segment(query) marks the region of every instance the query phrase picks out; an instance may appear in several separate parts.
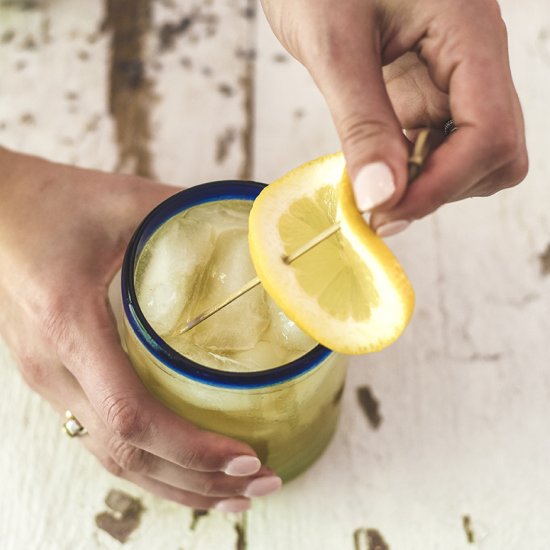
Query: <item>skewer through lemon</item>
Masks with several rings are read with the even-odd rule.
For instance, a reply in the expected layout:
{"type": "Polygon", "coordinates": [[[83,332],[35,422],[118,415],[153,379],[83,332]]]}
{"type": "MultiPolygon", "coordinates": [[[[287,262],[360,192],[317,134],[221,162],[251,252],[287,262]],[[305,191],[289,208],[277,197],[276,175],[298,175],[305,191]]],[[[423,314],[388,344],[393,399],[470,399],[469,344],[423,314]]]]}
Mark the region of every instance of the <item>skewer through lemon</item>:
{"type": "Polygon", "coordinates": [[[266,290],[283,312],[305,332],[330,349],[347,354],[360,354],[381,350],[399,337],[410,320],[414,305],[414,295],[411,285],[398,261],[382,240],[373,232],[356,207],[343,156],[339,153],[314,160],[295,169],[265,188],[255,201],[250,215],[249,228],[249,242],[250,254],[258,276],[266,290]],[[290,264],[282,260],[335,223],[340,223],[341,229],[290,264]]]}

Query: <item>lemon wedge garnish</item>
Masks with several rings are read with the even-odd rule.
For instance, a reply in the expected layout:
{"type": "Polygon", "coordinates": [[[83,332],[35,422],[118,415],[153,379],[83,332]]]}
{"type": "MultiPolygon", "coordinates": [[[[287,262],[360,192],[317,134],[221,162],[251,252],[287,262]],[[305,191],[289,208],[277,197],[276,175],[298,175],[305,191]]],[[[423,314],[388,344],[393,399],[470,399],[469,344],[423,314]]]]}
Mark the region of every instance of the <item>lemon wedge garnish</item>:
{"type": "Polygon", "coordinates": [[[359,354],[380,350],[395,341],[401,334],[411,317],[414,305],[414,292],[400,264],[385,244],[371,229],[355,206],[351,185],[347,176],[343,155],[339,153],[314,160],[295,169],[265,188],[254,202],[249,219],[249,242],[250,254],[258,276],[267,292],[283,312],[305,332],[330,349],[347,354],[359,354]],[[323,231],[339,221],[341,230],[290,264],[283,262],[283,257],[289,255],[323,231]]]}

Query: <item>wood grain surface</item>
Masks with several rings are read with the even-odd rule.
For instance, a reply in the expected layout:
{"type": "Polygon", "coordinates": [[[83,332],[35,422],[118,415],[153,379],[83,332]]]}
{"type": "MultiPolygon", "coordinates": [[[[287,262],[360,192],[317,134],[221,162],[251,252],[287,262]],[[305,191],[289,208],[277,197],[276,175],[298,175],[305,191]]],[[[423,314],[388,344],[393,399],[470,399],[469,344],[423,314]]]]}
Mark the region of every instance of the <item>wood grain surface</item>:
{"type": "MultiPolygon", "coordinates": [[[[532,0],[528,7],[512,0],[502,0],[503,15],[508,24],[512,67],[526,117],[531,167],[526,183],[492,197],[452,204],[388,241],[408,271],[418,296],[414,321],[398,343],[381,353],[354,359],[345,393],[342,423],[328,451],[307,473],[270,498],[259,499],[244,517],[211,512],[203,515],[156,498],[108,474],[82,446],[60,433],[62,419],[24,385],[6,347],[0,347],[1,424],[0,481],[0,550],[156,549],[175,550],[542,550],[550,549],[550,362],[548,322],[550,315],[550,165],[548,130],[550,86],[550,8],[546,0],[532,0]]],[[[77,165],[140,174],[183,186],[230,177],[268,181],[310,158],[339,149],[327,109],[306,71],[279,47],[255,2],[251,0],[0,0],[0,145],[77,165]]]]}

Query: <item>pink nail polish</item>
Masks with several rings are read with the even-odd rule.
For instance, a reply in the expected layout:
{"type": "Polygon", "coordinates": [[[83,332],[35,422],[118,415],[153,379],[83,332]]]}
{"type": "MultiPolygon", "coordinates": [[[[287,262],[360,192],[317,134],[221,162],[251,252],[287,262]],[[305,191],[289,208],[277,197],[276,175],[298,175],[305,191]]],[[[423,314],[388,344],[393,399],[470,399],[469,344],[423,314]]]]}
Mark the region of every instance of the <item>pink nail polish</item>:
{"type": "Polygon", "coordinates": [[[408,220],[395,220],[382,225],[377,228],[376,232],[378,236],[383,237],[388,237],[394,235],[403,231],[412,223],[408,220]]]}
{"type": "Polygon", "coordinates": [[[245,476],[252,475],[258,472],[261,467],[261,463],[258,458],[253,456],[244,455],[232,459],[226,466],[224,471],[227,475],[236,476],[245,476]]]}
{"type": "Polygon", "coordinates": [[[222,512],[236,513],[245,511],[249,509],[251,505],[250,500],[243,498],[232,498],[230,499],[222,500],[215,505],[215,509],[222,512]]]}
{"type": "Polygon", "coordinates": [[[390,199],[395,190],[395,186],[393,174],[390,168],[384,162],[374,162],[363,167],[359,171],[353,182],[353,188],[356,204],[358,208],[361,212],[369,211],[379,205],[390,199]]]}
{"type": "Polygon", "coordinates": [[[274,493],[280,489],[282,485],[282,481],[279,477],[275,476],[269,476],[256,479],[251,482],[246,489],[244,494],[248,497],[259,497],[266,496],[270,494],[274,493]]]}

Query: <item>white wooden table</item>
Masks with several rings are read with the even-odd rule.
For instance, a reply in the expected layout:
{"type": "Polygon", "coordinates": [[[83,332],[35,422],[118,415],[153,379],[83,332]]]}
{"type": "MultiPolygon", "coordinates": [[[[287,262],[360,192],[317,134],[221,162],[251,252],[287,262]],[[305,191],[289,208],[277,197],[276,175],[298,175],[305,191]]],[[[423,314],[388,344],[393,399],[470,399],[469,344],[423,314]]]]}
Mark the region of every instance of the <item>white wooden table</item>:
{"type": "MultiPolygon", "coordinates": [[[[485,550],[550,549],[550,364],[548,320],[550,312],[550,156],[548,152],[548,99],[550,95],[550,8],[546,0],[531,0],[528,6],[512,0],[501,1],[509,29],[513,70],[525,111],[532,171],[524,185],[489,199],[471,200],[449,206],[390,241],[411,277],[417,293],[417,309],[411,326],[397,344],[380,354],[354,359],[344,398],[344,411],[339,431],[325,456],[307,473],[274,496],[257,500],[246,518],[215,513],[193,518],[192,511],[153,497],[103,471],[90,454],[60,433],[60,418],[24,385],[6,349],[0,347],[0,549],[5,550],[118,549],[116,515],[104,501],[112,489],[131,495],[145,510],[130,509],[122,523],[130,530],[124,548],[179,550],[453,550],[476,548],[485,550]]],[[[182,185],[235,177],[268,181],[310,158],[339,148],[325,105],[307,75],[277,44],[253,0],[78,0],[0,0],[0,144],[80,166],[140,173],[182,185]]]]}

